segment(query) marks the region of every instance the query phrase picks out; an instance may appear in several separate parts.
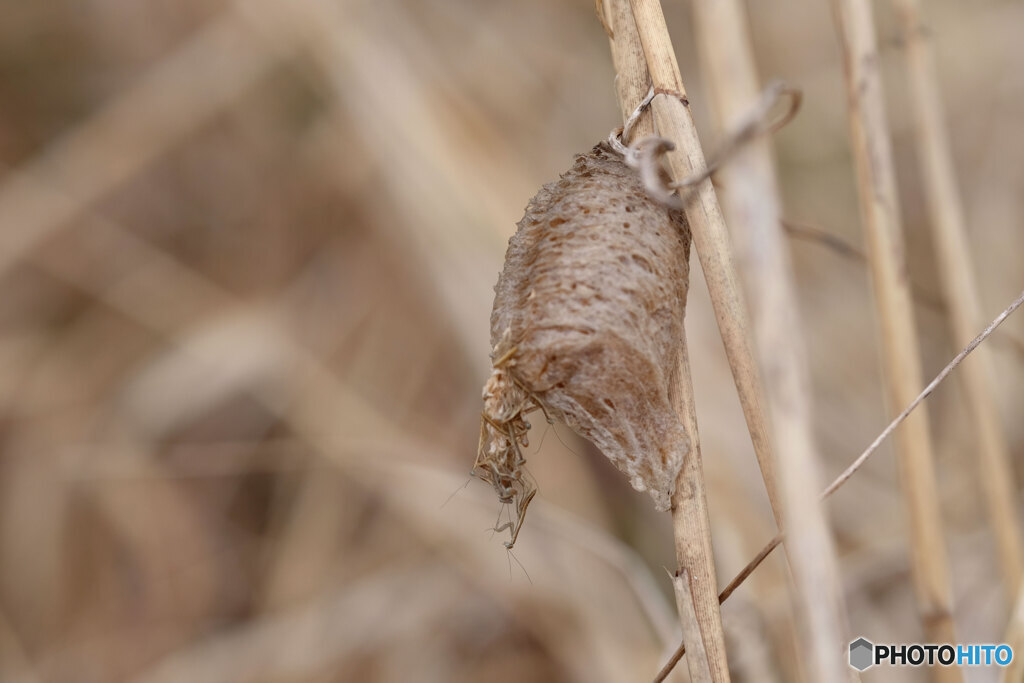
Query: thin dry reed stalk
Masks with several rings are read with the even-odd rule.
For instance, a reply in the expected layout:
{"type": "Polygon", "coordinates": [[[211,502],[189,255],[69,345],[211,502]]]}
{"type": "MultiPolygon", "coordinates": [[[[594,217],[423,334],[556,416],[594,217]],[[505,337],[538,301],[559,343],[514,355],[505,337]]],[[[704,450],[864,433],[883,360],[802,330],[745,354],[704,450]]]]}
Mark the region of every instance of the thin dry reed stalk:
{"type": "MultiPolygon", "coordinates": [[[[687,661],[692,681],[730,681],[726,658],[710,529],[689,361],[684,343],[679,361],[681,381],[676,408],[691,440],[691,450],[677,481],[672,503],[676,553],[679,571],[674,583],[685,643],[692,651],[702,654],[687,661]]],[[[627,0],[614,0],[608,3],[605,22],[612,32],[612,51],[620,106],[625,120],[646,96],[651,82],[632,8],[627,0]]],[[[645,113],[634,128],[635,135],[641,137],[654,133],[652,115],[645,113]]]]}
{"type": "MultiPolygon", "coordinates": [[[[894,418],[889,424],[872,442],[821,494],[821,499],[825,500],[837,491],[859,470],[881,445],[948,376],[956,368],[989,337],[1011,315],[1024,304],[1024,291],[980,333],[953,358],[901,413],[894,418]]],[[[735,590],[778,545],[784,539],[784,534],[780,533],[768,543],[748,565],[730,582],[720,595],[720,600],[724,602],[735,590]]],[[[1020,631],[1013,631],[1013,621],[1011,621],[1010,632],[1013,637],[1024,639],[1020,631]]],[[[1006,642],[1014,642],[1008,634],[1006,642]]]]}
{"type": "MultiPolygon", "coordinates": [[[[953,340],[957,346],[967,345],[982,319],[976,280],[971,262],[963,209],[960,198],[933,53],[921,23],[918,0],[893,0],[902,24],[914,121],[913,129],[944,297],[948,308],[953,340]]],[[[1022,577],[1021,529],[1016,513],[1013,470],[1006,438],[999,419],[991,356],[987,347],[979,350],[962,370],[967,403],[974,422],[979,443],[977,464],[986,507],[994,533],[1007,595],[1014,596],[1022,577]]]]}
{"type": "MultiPolygon", "coordinates": [[[[871,7],[867,0],[835,0],[836,20],[842,45],[854,158],[856,166],[862,217],[868,237],[869,257],[881,326],[885,373],[890,412],[910,403],[922,387],[921,364],[905,262],[896,184],[871,7]]],[[[909,519],[913,578],[917,603],[929,642],[946,643],[955,642],[948,560],[942,530],[940,505],[927,411],[920,410],[908,417],[899,433],[897,446],[905,502],[909,519]]],[[[933,673],[937,680],[960,680],[959,669],[938,666],[933,673]]]]}
{"type": "MultiPolygon", "coordinates": [[[[711,183],[701,183],[685,208],[698,256],[705,276],[720,332],[771,505],[776,511],[779,507],[776,468],[762,395],[761,381],[751,344],[747,311],[739,284],[726,226],[711,183]]],[[[675,144],[675,150],[666,154],[673,179],[680,181],[706,170],[707,164],[689,109],[685,90],[659,0],[632,0],[631,4],[656,95],[652,103],[655,121],[660,135],[675,144]]]]}
{"type": "MultiPolygon", "coordinates": [[[[749,284],[754,337],[763,376],[768,379],[764,388],[772,424],[774,453],[778,453],[783,518],[778,526],[787,530],[786,550],[795,582],[799,619],[813,680],[840,682],[850,677],[841,656],[844,637],[844,613],[835,547],[821,503],[808,492],[820,490],[822,477],[812,426],[809,374],[794,281],[781,218],[781,206],[769,139],[762,137],[747,144],[720,172],[723,204],[737,248],[737,261],[749,284]]],[[[699,47],[719,130],[725,133],[739,125],[761,97],[743,8],[737,0],[698,0],[693,3],[699,47]]]]}
{"type": "MultiPolygon", "coordinates": [[[[686,569],[681,569],[673,578],[673,583],[678,604],[680,617],[684,638],[695,639],[700,639],[700,626],[694,606],[694,602],[690,577],[686,569]]],[[[707,650],[703,647],[695,647],[689,650],[690,656],[688,661],[691,683],[708,683],[712,682],[711,673],[711,667],[707,659],[707,650]]]]}
{"type": "MultiPolygon", "coordinates": [[[[821,500],[827,499],[846,483],[867,461],[881,445],[949,375],[958,366],[987,339],[991,336],[1005,320],[1024,304],[1024,292],[1023,292],[980,333],[951,360],[915,398],[910,404],[906,406],[872,442],[820,495],[821,500]]],[[[733,593],[774,550],[786,538],[783,530],[764,546],[759,552],[729,583],[719,594],[719,599],[723,604],[733,593]]],[[[681,644],[654,682],[663,680],[686,651],[685,644],[681,644]]]]}

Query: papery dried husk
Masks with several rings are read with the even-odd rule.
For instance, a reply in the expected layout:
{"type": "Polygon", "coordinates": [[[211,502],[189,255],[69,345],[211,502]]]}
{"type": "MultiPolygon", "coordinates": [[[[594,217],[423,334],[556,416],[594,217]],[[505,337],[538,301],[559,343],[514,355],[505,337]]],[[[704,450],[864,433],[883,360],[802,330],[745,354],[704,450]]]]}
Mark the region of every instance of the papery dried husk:
{"type": "Polygon", "coordinates": [[[635,171],[627,167],[620,156],[603,143],[577,158],[573,167],[556,182],[544,186],[530,202],[507,251],[504,268],[498,280],[491,324],[494,371],[485,388],[485,417],[478,462],[487,461],[490,474],[483,477],[509,500],[520,500],[510,489],[525,463],[519,454],[525,412],[536,403],[592,443],[622,471],[635,489],[649,492],[659,510],[668,510],[675,482],[689,448],[689,439],[676,411],[688,276],[690,233],[682,212],[668,209],[647,196],[635,171]],[[506,487],[495,484],[503,476],[506,487]]]}

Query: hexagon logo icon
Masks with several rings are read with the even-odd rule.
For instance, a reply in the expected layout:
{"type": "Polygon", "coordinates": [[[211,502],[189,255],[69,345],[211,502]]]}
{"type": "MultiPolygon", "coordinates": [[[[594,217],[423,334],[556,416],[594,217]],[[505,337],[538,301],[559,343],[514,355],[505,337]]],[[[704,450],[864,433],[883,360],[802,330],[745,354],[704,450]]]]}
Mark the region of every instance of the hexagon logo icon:
{"type": "Polygon", "coordinates": [[[874,647],[873,643],[862,637],[850,643],[849,650],[849,662],[851,666],[859,671],[863,671],[873,665],[873,651],[874,647]]]}

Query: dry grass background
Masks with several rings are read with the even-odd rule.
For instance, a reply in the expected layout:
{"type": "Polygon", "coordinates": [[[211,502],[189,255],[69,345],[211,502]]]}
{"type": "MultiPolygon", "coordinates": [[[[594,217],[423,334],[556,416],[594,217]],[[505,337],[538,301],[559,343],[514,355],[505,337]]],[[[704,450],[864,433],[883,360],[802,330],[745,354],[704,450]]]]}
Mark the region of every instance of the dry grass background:
{"type": "MultiPolygon", "coordinates": [[[[488,314],[505,243],[528,198],[619,122],[608,43],[589,0],[418,0],[186,1],[57,0],[0,7],[0,681],[223,681],[227,682],[647,680],[679,640],[668,577],[661,568],[674,566],[671,523],[589,446],[536,418],[528,467],[541,488],[512,557],[486,532],[499,511],[490,489],[466,480],[477,444],[481,385],[488,369],[488,314]]],[[[985,316],[992,317],[1021,290],[1024,204],[1024,51],[1021,2],[936,0],[928,7],[985,316]]],[[[804,90],[803,112],[775,138],[786,216],[861,245],[840,59],[828,3],[748,2],[761,77],[780,77],[804,90]]],[[[886,425],[876,326],[865,265],[816,243],[791,243],[813,374],[817,438],[830,479],[886,425]]],[[[699,268],[693,268],[687,321],[720,584],[732,576],[775,531],[699,268]]],[[[895,463],[889,446],[829,502],[853,633],[886,643],[919,641],[895,463]]],[[[999,642],[1010,613],[979,491],[973,432],[956,374],[930,399],[960,641],[999,642]]],[[[926,378],[952,356],[913,150],[896,18],[882,1],[876,8],[926,378]]],[[[780,560],[774,557],[722,608],[734,681],[791,681],[798,676],[780,560]]],[[[1003,419],[1017,469],[1024,458],[1024,318],[1016,317],[991,339],[1003,419]]],[[[666,0],[665,8],[704,147],[714,147],[687,2],[666,0]]],[[[889,671],[863,680],[924,680],[920,671],[889,671]]],[[[993,672],[970,672],[970,681],[994,680],[993,672]]]]}

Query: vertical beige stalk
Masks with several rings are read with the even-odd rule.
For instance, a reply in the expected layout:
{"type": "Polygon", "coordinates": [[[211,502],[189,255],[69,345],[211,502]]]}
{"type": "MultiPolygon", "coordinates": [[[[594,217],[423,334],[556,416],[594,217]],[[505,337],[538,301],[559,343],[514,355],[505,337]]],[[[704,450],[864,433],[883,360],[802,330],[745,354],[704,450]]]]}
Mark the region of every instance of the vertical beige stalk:
{"type": "MultiPolygon", "coordinates": [[[[680,573],[685,571],[688,575],[693,608],[700,628],[700,642],[693,633],[687,633],[685,616],[683,615],[684,643],[691,653],[696,648],[703,648],[704,658],[687,657],[691,680],[702,681],[700,666],[705,661],[710,667],[708,680],[718,683],[730,681],[720,610],[701,454],[687,348],[685,344],[681,361],[681,383],[678,409],[681,413],[685,427],[691,439],[691,448],[677,482],[672,501],[672,509],[676,554],[680,573]]],[[[686,607],[683,603],[691,599],[691,595],[676,591],[676,598],[680,614],[685,615],[686,607]]]]}
{"type": "MultiPolygon", "coordinates": [[[[686,658],[691,680],[720,682],[730,681],[721,620],[699,441],[688,357],[684,344],[680,365],[681,384],[676,407],[691,439],[691,448],[677,482],[672,502],[676,552],[678,568],[675,586],[685,645],[692,652],[702,654],[686,658]]],[[[635,110],[650,89],[650,77],[629,0],[608,0],[605,19],[613,34],[612,49],[618,96],[624,120],[635,110]]],[[[644,113],[634,129],[634,136],[643,137],[654,132],[651,114],[644,113]]]]}
{"type": "MultiPolygon", "coordinates": [[[[960,347],[967,345],[983,321],[953,162],[933,55],[921,25],[917,0],[893,0],[903,26],[916,144],[944,296],[949,312],[954,343],[960,347]]],[[[988,347],[982,347],[964,364],[962,371],[967,403],[977,431],[979,477],[987,510],[994,532],[1007,594],[1014,597],[1021,579],[1022,569],[1021,530],[1016,514],[1013,471],[996,401],[991,356],[988,347]]]]}
{"type": "MultiPolygon", "coordinates": [[[[889,410],[896,411],[914,400],[922,386],[921,365],[905,262],[891,144],[887,125],[870,0],[835,0],[847,84],[852,140],[863,219],[868,238],[869,256],[881,328],[889,410]]],[[[897,448],[911,537],[912,571],[916,597],[928,642],[955,643],[949,574],[927,410],[923,406],[908,417],[897,434],[897,448]]],[[[940,667],[933,669],[935,680],[961,680],[959,669],[940,667]]]]}
{"type": "Polygon", "coordinates": [[[690,674],[691,683],[706,683],[712,680],[710,673],[710,665],[707,660],[707,652],[701,641],[700,623],[696,612],[689,572],[683,567],[673,578],[673,582],[684,639],[701,645],[688,648],[690,674]]]}
{"type": "MultiPolygon", "coordinates": [[[[775,469],[760,392],[760,382],[748,335],[746,313],[733,264],[725,226],[711,183],[704,183],[686,207],[686,213],[703,270],[750,433],[773,508],[778,509],[775,469]]],[[[659,1],[630,0],[633,16],[652,83],[657,93],[652,103],[655,125],[660,135],[677,146],[668,156],[670,169],[675,181],[705,169],[705,160],[685,99],[685,92],[659,1]]],[[[691,468],[700,468],[699,447],[695,447],[681,476],[673,502],[678,558],[712,567],[709,542],[699,548],[692,544],[695,534],[706,521],[703,480],[696,481],[700,488],[689,488],[682,485],[691,468]]],[[[714,623],[716,640],[710,642],[706,630],[704,642],[716,681],[728,679],[720,630],[720,614],[708,590],[714,582],[698,582],[694,573],[694,598],[700,618],[702,609],[706,610],[709,629],[714,623]],[[716,655],[713,649],[721,648],[721,657],[716,655]]],[[[684,398],[688,430],[696,444],[697,428],[692,399],[684,398]]],[[[683,375],[687,385],[691,380],[688,372],[683,375]]],[[[692,398],[692,388],[686,386],[686,393],[692,398]]]]}
{"type": "MultiPolygon", "coordinates": [[[[708,287],[716,318],[770,502],[777,517],[778,499],[774,456],[763,404],[761,383],[750,342],[747,312],[733,262],[728,233],[711,183],[703,183],[685,208],[693,235],[693,239],[708,287]]],[[[652,104],[656,126],[660,135],[672,141],[677,148],[667,155],[673,178],[681,180],[706,168],[705,158],[685,98],[685,92],[659,0],[630,0],[652,82],[658,93],[652,104]]]]}
{"type": "MultiPolygon", "coordinates": [[[[842,656],[846,642],[842,598],[834,544],[820,500],[809,492],[820,490],[822,478],[812,428],[809,373],[787,242],[782,228],[779,194],[769,140],[761,137],[744,147],[718,173],[723,189],[721,195],[737,249],[737,259],[751,295],[754,338],[765,383],[765,392],[775,438],[774,452],[779,454],[780,487],[786,548],[794,578],[802,635],[812,681],[848,681],[849,670],[842,656]]],[[[760,98],[757,75],[743,11],[739,0],[694,0],[695,31],[719,129],[723,132],[736,128],[760,98]]]]}

